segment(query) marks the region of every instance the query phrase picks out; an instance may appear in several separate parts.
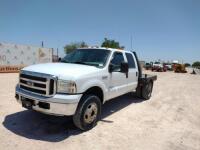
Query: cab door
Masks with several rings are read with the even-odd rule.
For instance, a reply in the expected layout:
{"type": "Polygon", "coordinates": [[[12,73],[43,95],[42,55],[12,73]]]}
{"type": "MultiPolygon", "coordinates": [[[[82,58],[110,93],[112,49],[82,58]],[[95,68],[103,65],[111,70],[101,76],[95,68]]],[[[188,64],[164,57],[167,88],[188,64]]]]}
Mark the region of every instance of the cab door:
{"type": "Polygon", "coordinates": [[[127,82],[128,78],[127,78],[125,73],[120,72],[120,67],[121,63],[125,61],[124,56],[125,55],[121,52],[114,52],[112,56],[112,58],[110,62],[110,66],[111,64],[113,67],[112,73],[111,71],[109,74],[109,85],[108,89],[110,94],[108,95],[109,99],[112,98],[113,98],[126,93],[127,90],[126,85],[127,87],[127,82]]]}

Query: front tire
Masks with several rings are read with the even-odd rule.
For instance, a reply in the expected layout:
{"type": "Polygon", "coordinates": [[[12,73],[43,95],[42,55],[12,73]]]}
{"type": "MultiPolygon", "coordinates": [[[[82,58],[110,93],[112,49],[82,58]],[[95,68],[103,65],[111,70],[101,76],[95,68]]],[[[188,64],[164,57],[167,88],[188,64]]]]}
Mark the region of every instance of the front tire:
{"type": "Polygon", "coordinates": [[[94,95],[86,95],[82,97],[77,108],[75,115],[73,117],[73,121],[76,127],[77,127],[82,130],[89,130],[93,128],[97,123],[100,119],[101,113],[101,103],[100,98],[94,95]]]}

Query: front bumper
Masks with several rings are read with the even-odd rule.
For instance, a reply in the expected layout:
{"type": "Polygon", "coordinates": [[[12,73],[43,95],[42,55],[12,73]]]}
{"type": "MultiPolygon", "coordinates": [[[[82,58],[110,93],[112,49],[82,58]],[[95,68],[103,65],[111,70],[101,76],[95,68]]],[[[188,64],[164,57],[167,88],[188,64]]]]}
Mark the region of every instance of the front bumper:
{"type": "Polygon", "coordinates": [[[22,103],[22,99],[28,99],[32,101],[33,102],[32,109],[43,113],[52,115],[61,116],[67,116],[74,115],[79,102],[81,98],[82,94],[71,95],[63,94],[56,94],[52,97],[47,97],[31,93],[24,90],[19,87],[19,85],[17,85],[16,88],[16,99],[21,105],[22,103]],[[41,107],[40,103],[47,104],[48,104],[49,108],[41,107]]]}

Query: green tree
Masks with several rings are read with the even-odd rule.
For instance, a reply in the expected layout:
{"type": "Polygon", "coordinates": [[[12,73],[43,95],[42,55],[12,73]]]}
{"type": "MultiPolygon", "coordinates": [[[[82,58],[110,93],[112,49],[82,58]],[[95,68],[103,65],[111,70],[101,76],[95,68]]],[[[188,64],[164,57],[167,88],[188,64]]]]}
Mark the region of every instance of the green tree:
{"type": "Polygon", "coordinates": [[[73,51],[78,48],[82,48],[87,47],[89,46],[84,42],[83,41],[81,42],[75,42],[65,45],[64,48],[65,53],[67,54],[73,51]]]}
{"type": "Polygon", "coordinates": [[[119,42],[115,41],[116,40],[112,40],[105,38],[104,39],[103,43],[102,41],[101,47],[114,48],[120,49],[124,49],[124,46],[120,46],[119,42]]]}
{"type": "Polygon", "coordinates": [[[183,64],[186,66],[184,67],[190,67],[192,65],[188,63],[183,64]]]}
{"type": "Polygon", "coordinates": [[[196,68],[200,68],[200,61],[197,61],[193,63],[192,66],[192,67],[196,68]]]}

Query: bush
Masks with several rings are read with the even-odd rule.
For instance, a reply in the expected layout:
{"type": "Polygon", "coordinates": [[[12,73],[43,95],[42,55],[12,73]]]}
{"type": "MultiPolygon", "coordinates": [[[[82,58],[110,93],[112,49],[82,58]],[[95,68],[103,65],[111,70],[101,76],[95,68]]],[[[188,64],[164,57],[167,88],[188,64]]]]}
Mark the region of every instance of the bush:
{"type": "Polygon", "coordinates": [[[197,61],[193,63],[192,66],[192,67],[197,68],[199,68],[200,70],[200,61],[197,61]]]}
{"type": "Polygon", "coordinates": [[[188,63],[183,64],[186,66],[184,67],[190,67],[192,65],[188,63]]]}
{"type": "Polygon", "coordinates": [[[124,49],[125,47],[124,46],[120,46],[119,42],[115,41],[116,40],[112,40],[105,38],[104,39],[104,40],[102,44],[101,43],[101,47],[113,48],[120,49],[124,49]]]}
{"type": "Polygon", "coordinates": [[[66,52],[67,54],[73,51],[78,48],[84,48],[89,46],[84,42],[75,42],[73,43],[72,43],[65,45],[64,50],[65,50],[65,54],[66,52]]]}

